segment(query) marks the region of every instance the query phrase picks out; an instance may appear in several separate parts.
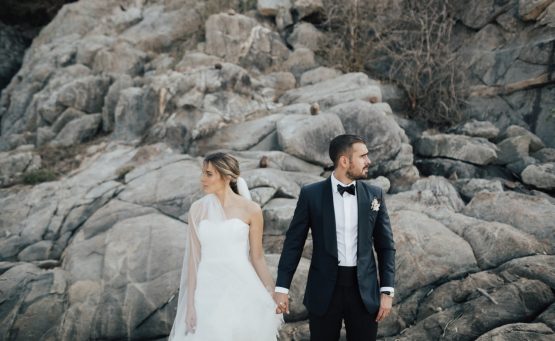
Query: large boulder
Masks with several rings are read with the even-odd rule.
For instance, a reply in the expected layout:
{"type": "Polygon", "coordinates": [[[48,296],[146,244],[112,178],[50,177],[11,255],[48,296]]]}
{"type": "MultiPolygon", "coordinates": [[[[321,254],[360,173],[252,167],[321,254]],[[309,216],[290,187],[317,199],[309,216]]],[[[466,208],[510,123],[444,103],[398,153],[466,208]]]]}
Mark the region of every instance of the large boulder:
{"type": "Polygon", "coordinates": [[[256,20],[243,15],[237,14],[232,15],[223,13],[210,16],[206,22],[206,53],[223,58],[226,61],[256,67],[261,70],[284,61],[288,57],[289,51],[282,41],[278,34],[257,24],[256,20]]]}
{"type": "MultiPolygon", "coordinates": [[[[406,138],[403,131],[390,114],[389,116],[380,106],[364,101],[359,100],[357,101],[340,104],[329,109],[329,112],[335,114],[340,118],[346,133],[358,135],[364,137],[367,141],[367,146],[369,150],[369,157],[375,165],[380,165],[384,160],[392,159],[399,153],[402,143],[406,138]]],[[[412,161],[406,165],[412,165],[412,161]]],[[[412,156],[412,149],[409,154],[412,156]]],[[[391,171],[396,169],[389,169],[391,171]]]]}
{"type": "Polygon", "coordinates": [[[323,114],[315,116],[295,115],[289,115],[277,122],[278,141],[283,151],[307,161],[324,166],[328,166],[332,164],[328,154],[329,142],[338,135],[346,133],[342,124],[338,116],[334,114],[323,114]]]}
{"type": "Polygon", "coordinates": [[[41,157],[37,154],[31,151],[23,151],[21,152],[0,152],[0,187],[8,186],[13,184],[19,180],[19,178],[23,173],[39,169],[41,165],[41,157]]]}
{"type": "Polygon", "coordinates": [[[439,222],[422,213],[411,211],[402,210],[390,212],[390,216],[395,240],[396,254],[396,263],[399,264],[397,277],[404,279],[396,283],[396,292],[402,300],[414,291],[423,286],[429,285],[445,278],[454,278],[469,272],[476,271],[478,267],[471,247],[466,241],[439,222]]]}
{"type": "Polygon", "coordinates": [[[264,225],[264,234],[271,235],[284,235],[288,228],[294,212],[297,203],[296,199],[275,198],[271,200],[263,207],[264,225]]]}
{"type": "Polygon", "coordinates": [[[68,122],[55,137],[51,144],[57,146],[70,146],[85,142],[96,136],[97,132],[99,131],[102,119],[101,114],[89,114],[91,115],[86,115],[68,122]]]}
{"type": "Polygon", "coordinates": [[[279,102],[286,105],[296,103],[318,103],[321,109],[325,109],[341,103],[350,102],[359,99],[374,103],[381,102],[381,93],[379,85],[374,81],[368,78],[368,76],[362,73],[350,73],[332,79],[294,89],[288,91],[280,98],[279,102]]]}
{"type": "Polygon", "coordinates": [[[196,150],[197,154],[204,155],[211,151],[219,149],[228,149],[241,151],[249,149],[255,146],[274,131],[276,130],[276,122],[283,117],[280,115],[271,115],[234,125],[230,125],[219,131],[214,135],[195,141],[196,150]]]}
{"type": "Polygon", "coordinates": [[[523,170],[521,174],[523,182],[527,184],[532,185],[538,188],[546,190],[551,190],[555,189],[555,162],[552,162],[539,165],[529,165],[523,170]]]}
{"type": "Polygon", "coordinates": [[[481,138],[475,138],[462,135],[448,134],[437,134],[435,135],[425,134],[417,141],[416,148],[416,152],[422,156],[431,157],[445,157],[468,162],[479,165],[486,165],[493,162],[497,159],[497,147],[493,144],[485,139],[481,138]]]}
{"type": "Polygon", "coordinates": [[[555,332],[543,323],[513,323],[496,328],[480,336],[476,341],[491,341],[495,340],[504,341],[514,341],[531,339],[541,341],[547,341],[555,338],[555,332]]]}
{"type": "Polygon", "coordinates": [[[472,200],[464,209],[464,214],[484,220],[502,222],[511,225],[524,232],[531,234],[538,240],[545,242],[551,251],[555,250],[555,235],[553,232],[555,228],[555,207],[551,202],[544,198],[522,194],[514,192],[480,192],[475,195],[472,200]]]}

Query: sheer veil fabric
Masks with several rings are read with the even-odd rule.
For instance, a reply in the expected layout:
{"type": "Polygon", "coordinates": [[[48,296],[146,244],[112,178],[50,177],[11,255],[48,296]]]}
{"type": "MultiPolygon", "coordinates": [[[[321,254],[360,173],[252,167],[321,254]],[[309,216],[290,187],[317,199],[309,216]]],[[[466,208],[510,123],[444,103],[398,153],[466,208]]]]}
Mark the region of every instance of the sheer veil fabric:
{"type": "MultiPolygon", "coordinates": [[[[220,232],[229,231],[241,234],[241,238],[247,242],[241,246],[248,258],[248,225],[240,219],[226,217],[224,210],[217,196],[213,194],[208,194],[192,204],[188,214],[187,238],[180,280],[177,311],[171,332],[168,341],[196,340],[190,331],[187,331],[186,324],[187,312],[194,308],[198,315],[198,297],[194,297],[197,286],[197,280],[202,281],[201,286],[207,283],[197,277],[201,260],[201,242],[207,231],[199,233],[199,228],[218,229],[220,225],[226,227],[220,232]]],[[[251,200],[247,183],[240,177],[237,182],[239,194],[251,200]]],[[[281,316],[275,315],[272,308],[273,315],[271,324],[274,329],[273,333],[276,337],[277,331],[283,320],[281,316]]],[[[263,297],[264,312],[273,302],[271,295],[265,290],[264,295],[268,296],[270,301],[267,301],[267,297],[263,297]]],[[[210,245],[211,248],[222,246],[222,253],[226,253],[226,242],[222,241],[219,245],[210,245]]],[[[227,281],[225,276],[222,272],[221,281],[227,281]]],[[[251,309],[251,307],[234,307],[238,309],[251,309]]],[[[244,321],[247,325],[255,321],[244,321]]],[[[259,284],[263,288],[262,282],[257,278],[259,284]]],[[[260,292],[256,299],[260,301],[260,292]]],[[[242,268],[238,273],[243,274],[242,268]]],[[[211,328],[218,328],[217,324],[211,328]]],[[[221,274],[212,274],[213,277],[221,274]]],[[[253,267],[252,272],[256,274],[253,267]]],[[[219,339],[214,336],[214,340],[219,339]]]]}

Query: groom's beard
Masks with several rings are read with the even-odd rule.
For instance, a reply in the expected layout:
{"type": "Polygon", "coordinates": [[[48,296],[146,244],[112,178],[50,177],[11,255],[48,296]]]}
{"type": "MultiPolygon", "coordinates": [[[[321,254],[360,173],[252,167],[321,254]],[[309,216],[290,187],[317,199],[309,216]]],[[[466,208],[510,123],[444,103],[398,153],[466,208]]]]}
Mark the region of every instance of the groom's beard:
{"type": "Polygon", "coordinates": [[[361,172],[355,172],[355,170],[351,167],[346,171],[346,175],[349,179],[353,181],[358,180],[363,180],[367,179],[368,175],[368,170],[369,166],[364,167],[361,172]]]}

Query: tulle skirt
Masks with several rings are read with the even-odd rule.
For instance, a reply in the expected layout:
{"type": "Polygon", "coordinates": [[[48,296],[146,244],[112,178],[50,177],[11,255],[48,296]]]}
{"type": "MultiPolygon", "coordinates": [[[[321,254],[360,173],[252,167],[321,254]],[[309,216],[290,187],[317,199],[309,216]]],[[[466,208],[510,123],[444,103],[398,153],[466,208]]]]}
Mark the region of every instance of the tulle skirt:
{"type": "Polygon", "coordinates": [[[250,262],[246,258],[200,261],[197,276],[197,286],[195,294],[195,303],[197,319],[197,326],[195,332],[185,335],[185,324],[177,325],[174,341],[275,341],[280,327],[283,321],[282,315],[278,315],[274,312],[276,306],[270,294],[264,287],[250,262]]]}

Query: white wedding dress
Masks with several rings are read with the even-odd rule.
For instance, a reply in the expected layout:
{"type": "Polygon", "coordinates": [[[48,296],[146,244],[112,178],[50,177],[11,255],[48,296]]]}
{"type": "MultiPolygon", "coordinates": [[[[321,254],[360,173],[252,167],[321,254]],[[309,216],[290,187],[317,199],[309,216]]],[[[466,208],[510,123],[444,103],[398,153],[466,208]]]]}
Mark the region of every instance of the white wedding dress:
{"type": "MultiPolygon", "coordinates": [[[[197,322],[195,332],[186,334],[185,315],[178,311],[170,337],[170,341],[275,341],[282,321],[282,316],[275,313],[276,304],[262,283],[249,259],[249,225],[238,218],[226,219],[223,215],[218,219],[203,219],[197,222],[196,231],[200,245],[200,258],[196,272],[196,288],[194,292],[194,298],[197,322]]],[[[214,198],[208,196],[200,200],[205,204],[209,201],[216,208],[218,203],[213,202],[214,198]]]]}

